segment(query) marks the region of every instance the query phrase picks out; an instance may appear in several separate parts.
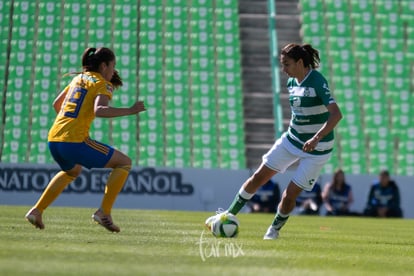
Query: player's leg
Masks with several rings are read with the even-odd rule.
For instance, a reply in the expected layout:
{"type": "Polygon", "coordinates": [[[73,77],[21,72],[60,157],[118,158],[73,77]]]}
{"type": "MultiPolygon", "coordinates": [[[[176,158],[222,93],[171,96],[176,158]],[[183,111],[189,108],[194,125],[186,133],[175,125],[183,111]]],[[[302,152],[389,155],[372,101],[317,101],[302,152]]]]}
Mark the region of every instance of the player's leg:
{"type": "Polygon", "coordinates": [[[233,214],[237,214],[242,208],[254,195],[257,190],[271,179],[275,174],[284,172],[289,166],[297,161],[297,156],[293,154],[285,147],[291,144],[284,135],[276,141],[272,147],[263,157],[262,163],[258,170],[248,179],[244,183],[227,211],[233,214]]]}
{"type": "Polygon", "coordinates": [[[110,159],[105,166],[107,168],[114,168],[110,174],[106,184],[105,191],[101,204],[100,208],[92,215],[93,220],[103,226],[108,230],[112,232],[120,232],[120,228],[112,222],[111,212],[112,208],[117,196],[121,190],[129,174],[131,167],[132,162],[130,158],[118,150],[114,150],[114,151],[110,159]]]}
{"type": "MultiPolygon", "coordinates": [[[[289,152],[285,147],[285,143],[289,143],[286,137],[283,136],[277,140],[269,151],[264,155],[262,164],[256,172],[249,178],[245,181],[226,212],[229,212],[233,214],[237,214],[253,196],[257,190],[259,188],[270,180],[272,176],[279,172],[282,173],[292,164],[297,161],[297,157],[289,152]]],[[[216,216],[210,216],[205,222],[207,228],[211,229],[211,223],[215,220],[216,216]]],[[[217,213],[223,212],[225,210],[219,210],[217,213]]]]}
{"type": "Polygon", "coordinates": [[[268,229],[263,239],[276,239],[281,228],[284,226],[288,219],[296,204],[296,199],[303,190],[311,191],[319,176],[321,170],[331,156],[330,154],[322,155],[311,155],[304,152],[293,177],[293,178],[283,193],[281,201],[278,206],[277,212],[271,226],[268,229]]]}
{"type": "Polygon", "coordinates": [[[107,181],[105,191],[101,205],[101,209],[105,215],[110,215],[112,207],[115,201],[117,196],[121,190],[129,174],[131,168],[132,162],[130,158],[121,152],[117,150],[115,150],[111,158],[105,167],[108,168],[113,168],[112,172],[111,172],[107,181]]]}
{"type": "Polygon", "coordinates": [[[290,214],[296,206],[296,199],[302,191],[303,189],[298,186],[293,182],[291,181],[283,192],[282,197],[277,209],[277,212],[271,226],[268,228],[267,232],[264,237],[264,239],[274,239],[278,237],[278,231],[284,226],[288,219],[290,214]]]}
{"type": "Polygon", "coordinates": [[[72,181],[81,173],[82,167],[79,165],[74,164],[71,160],[64,159],[62,155],[61,156],[62,151],[61,149],[68,146],[63,143],[49,143],[49,147],[52,155],[56,161],[62,169],[62,171],[58,172],[50,181],[48,185],[37,202],[32,209],[29,210],[25,217],[31,223],[37,228],[44,229],[44,225],[42,221],[42,214],[45,209],[53,203],[53,202],[72,181]]]}
{"type": "Polygon", "coordinates": [[[42,213],[61,193],[81,172],[82,168],[80,165],[75,165],[73,168],[67,171],[60,171],[52,178],[47,187],[34,207],[38,209],[42,213]]]}
{"type": "Polygon", "coordinates": [[[235,197],[232,203],[228,209],[228,213],[229,212],[235,215],[240,211],[249,200],[253,197],[255,193],[259,188],[270,180],[277,172],[267,167],[266,165],[262,164],[251,177],[246,180],[243,184],[238,193],[235,197]]]}
{"type": "Polygon", "coordinates": [[[95,221],[103,226],[108,230],[114,232],[119,232],[120,228],[113,223],[112,220],[111,213],[112,207],[128,176],[130,171],[132,162],[130,158],[121,152],[108,145],[88,138],[84,143],[85,147],[85,153],[81,164],[88,168],[111,168],[113,169],[110,174],[107,181],[103,198],[100,207],[92,216],[95,221]]]}

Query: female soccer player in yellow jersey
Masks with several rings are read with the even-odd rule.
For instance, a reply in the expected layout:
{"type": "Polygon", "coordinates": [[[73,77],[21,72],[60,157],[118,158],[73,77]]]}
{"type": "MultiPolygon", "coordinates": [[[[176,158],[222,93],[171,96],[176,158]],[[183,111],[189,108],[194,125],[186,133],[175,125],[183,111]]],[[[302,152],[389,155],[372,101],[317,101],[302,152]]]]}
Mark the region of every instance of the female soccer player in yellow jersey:
{"type": "Polygon", "coordinates": [[[120,228],[112,222],[111,209],[128,176],[131,166],[131,159],[126,155],[110,146],[91,139],[89,135],[89,128],[95,117],[117,117],[136,114],[146,110],[143,101],[136,101],[131,107],[119,108],[109,106],[109,102],[112,98],[113,89],[122,85],[122,81],[115,69],[116,58],[112,50],[104,47],[100,48],[87,48],[82,55],[82,72],[76,75],[71,82],[57,97],[52,104],[58,115],[49,132],[48,143],[51,154],[61,169],[51,180],[35,206],[26,213],[26,219],[37,228],[44,229],[44,225],[42,221],[42,213],[76,177],[80,175],[82,167],[91,168],[113,168],[108,178],[101,206],[92,216],[93,220],[100,224],[108,230],[114,232],[119,232],[120,228]]]}

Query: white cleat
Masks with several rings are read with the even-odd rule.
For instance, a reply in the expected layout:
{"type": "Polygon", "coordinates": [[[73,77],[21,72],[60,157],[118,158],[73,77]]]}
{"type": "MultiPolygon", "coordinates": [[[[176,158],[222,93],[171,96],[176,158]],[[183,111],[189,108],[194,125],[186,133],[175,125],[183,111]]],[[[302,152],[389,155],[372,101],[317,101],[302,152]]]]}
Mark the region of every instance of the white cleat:
{"type": "Polygon", "coordinates": [[[206,219],[205,224],[205,225],[211,232],[212,228],[212,225],[214,221],[223,214],[227,213],[228,211],[221,208],[220,208],[216,211],[216,215],[210,217],[206,219]]]}
{"type": "Polygon", "coordinates": [[[277,230],[271,225],[267,230],[267,231],[264,236],[263,239],[266,240],[273,240],[277,239],[279,235],[279,231],[277,230]]]}

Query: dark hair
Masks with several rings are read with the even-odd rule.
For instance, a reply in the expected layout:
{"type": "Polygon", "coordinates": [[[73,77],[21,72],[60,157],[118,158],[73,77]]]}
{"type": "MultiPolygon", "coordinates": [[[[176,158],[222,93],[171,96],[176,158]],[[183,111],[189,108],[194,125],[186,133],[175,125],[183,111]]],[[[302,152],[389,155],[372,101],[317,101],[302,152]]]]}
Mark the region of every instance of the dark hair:
{"type": "MultiPolygon", "coordinates": [[[[82,56],[82,64],[83,72],[89,71],[98,72],[100,64],[103,62],[108,65],[110,62],[115,60],[115,55],[111,49],[104,47],[96,49],[97,48],[87,48],[84,52],[82,56]]],[[[117,71],[115,70],[110,82],[111,82],[115,89],[123,85],[122,80],[117,71]]]]}
{"type": "Polygon", "coordinates": [[[319,67],[320,59],[318,50],[314,49],[310,44],[306,44],[300,45],[293,43],[291,43],[287,45],[281,50],[281,55],[284,55],[296,61],[302,59],[304,67],[308,67],[309,66],[313,69],[317,68],[319,67]]]}
{"type": "Polygon", "coordinates": [[[110,81],[114,87],[116,89],[122,86],[123,84],[121,77],[120,78],[119,74],[117,70],[115,70],[113,75],[110,81]]]}
{"type": "Polygon", "coordinates": [[[110,62],[115,60],[115,55],[112,50],[108,48],[103,47],[101,48],[87,48],[84,52],[82,56],[82,65],[83,71],[89,71],[98,72],[100,64],[103,62],[108,65],[109,63],[110,62]]]}
{"type": "Polygon", "coordinates": [[[343,189],[345,184],[345,179],[344,177],[343,182],[340,183],[338,180],[338,175],[342,174],[345,177],[345,174],[343,170],[341,169],[337,169],[334,173],[332,178],[331,187],[330,186],[331,191],[335,190],[337,185],[341,185],[342,186],[341,189],[343,189]]]}
{"type": "Polygon", "coordinates": [[[384,169],[382,170],[381,170],[379,174],[383,176],[385,176],[389,177],[390,175],[389,171],[385,169],[384,169]]]}

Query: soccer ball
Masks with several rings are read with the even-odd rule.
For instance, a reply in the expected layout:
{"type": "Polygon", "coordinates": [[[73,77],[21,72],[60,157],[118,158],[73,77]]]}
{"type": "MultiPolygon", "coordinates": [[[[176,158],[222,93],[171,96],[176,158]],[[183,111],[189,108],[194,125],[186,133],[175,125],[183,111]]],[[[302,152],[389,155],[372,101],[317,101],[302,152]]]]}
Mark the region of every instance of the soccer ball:
{"type": "Polygon", "coordinates": [[[211,229],[212,233],[215,237],[232,238],[237,236],[238,235],[239,227],[239,222],[237,218],[233,214],[229,213],[223,213],[216,217],[216,218],[211,224],[211,229]]]}

